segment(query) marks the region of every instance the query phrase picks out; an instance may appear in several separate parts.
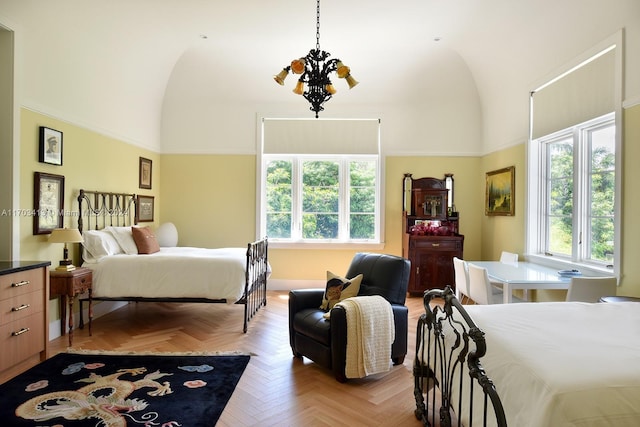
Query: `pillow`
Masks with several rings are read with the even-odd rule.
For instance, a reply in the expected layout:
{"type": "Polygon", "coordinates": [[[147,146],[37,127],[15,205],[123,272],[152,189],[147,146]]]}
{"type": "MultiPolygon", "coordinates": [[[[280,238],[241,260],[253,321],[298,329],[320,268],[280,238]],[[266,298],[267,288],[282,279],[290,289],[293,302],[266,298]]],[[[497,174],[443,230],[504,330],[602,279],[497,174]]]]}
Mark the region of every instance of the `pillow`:
{"type": "Polygon", "coordinates": [[[154,253],[159,252],[160,248],[158,242],[155,237],[153,233],[149,227],[132,227],[132,236],[137,247],[137,252],[140,254],[150,254],[154,253]]]}
{"type": "Polygon", "coordinates": [[[331,310],[335,304],[344,299],[357,296],[363,276],[362,273],[351,279],[347,279],[336,275],[328,270],[327,272],[327,284],[320,308],[326,311],[331,310]]]}
{"type": "Polygon", "coordinates": [[[84,260],[96,262],[105,256],[114,255],[123,253],[121,248],[111,233],[101,230],[89,230],[83,232],[83,250],[88,253],[89,256],[83,256],[84,260]]]}
{"type": "Polygon", "coordinates": [[[160,247],[173,247],[177,246],[178,240],[178,233],[176,228],[174,224],[170,222],[162,224],[156,231],[155,234],[160,247]]]}
{"type": "Polygon", "coordinates": [[[133,238],[131,229],[134,227],[114,227],[110,226],[105,228],[106,231],[110,232],[117,242],[121,248],[124,253],[129,255],[138,253],[138,249],[133,238]]]}

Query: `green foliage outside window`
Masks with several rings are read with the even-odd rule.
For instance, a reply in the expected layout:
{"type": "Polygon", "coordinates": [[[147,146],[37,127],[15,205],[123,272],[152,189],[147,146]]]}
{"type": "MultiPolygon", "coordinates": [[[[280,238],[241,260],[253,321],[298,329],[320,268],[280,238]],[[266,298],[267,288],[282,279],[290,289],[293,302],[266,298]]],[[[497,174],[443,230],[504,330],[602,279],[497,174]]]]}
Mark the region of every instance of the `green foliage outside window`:
{"type": "MultiPolygon", "coordinates": [[[[589,235],[580,241],[590,243],[590,247],[585,256],[595,261],[609,262],[613,261],[614,244],[615,161],[614,141],[611,137],[612,127],[603,129],[601,136],[597,131],[592,132],[591,149],[589,153],[591,161],[584,173],[588,188],[585,201],[587,213],[585,218],[589,235]]],[[[548,149],[549,169],[548,192],[548,252],[571,256],[573,251],[574,193],[574,148],[572,139],[568,138],[549,144],[548,149]]]]}
{"type": "MultiPolygon", "coordinates": [[[[345,225],[349,231],[349,239],[375,239],[376,211],[376,162],[372,160],[352,161],[330,160],[305,160],[300,163],[301,171],[301,185],[300,189],[301,205],[300,215],[302,226],[301,235],[302,239],[339,239],[341,234],[341,211],[346,212],[345,225]],[[344,187],[348,193],[341,197],[341,180],[348,178],[344,187]],[[346,171],[340,172],[344,166],[346,171]]],[[[293,174],[295,160],[274,160],[267,163],[266,188],[266,209],[267,235],[274,238],[292,238],[295,234],[293,230],[293,218],[297,215],[293,203],[296,180],[293,174]]]]}

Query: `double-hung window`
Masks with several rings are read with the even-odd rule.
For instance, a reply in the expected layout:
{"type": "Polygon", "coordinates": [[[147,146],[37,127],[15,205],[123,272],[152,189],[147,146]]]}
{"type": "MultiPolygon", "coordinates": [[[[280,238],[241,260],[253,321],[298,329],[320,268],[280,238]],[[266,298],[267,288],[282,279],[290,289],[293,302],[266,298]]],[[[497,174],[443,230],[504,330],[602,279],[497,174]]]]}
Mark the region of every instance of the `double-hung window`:
{"type": "Polygon", "coordinates": [[[533,141],[539,151],[540,190],[538,201],[541,214],[537,245],[539,253],[579,263],[590,264],[604,267],[614,265],[615,211],[615,160],[616,156],[615,141],[615,124],[613,114],[610,114],[533,141]]]}
{"type": "Polygon", "coordinates": [[[260,169],[260,231],[274,243],[341,243],[369,244],[381,242],[381,168],[379,152],[379,120],[300,120],[264,119],[260,169]]]}
{"type": "Polygon", "coordinates": [[[586,58],[570,70],[551,80],[531,92],[530,142],[528,147],[527,210],[527,254],[530,259],[562,268],[589,269],[610,274],[619,274],[621,222],[620,218],[621,152],[620,122],[621,88],[621,66],[620,35],[612,44],[586,58]]]}

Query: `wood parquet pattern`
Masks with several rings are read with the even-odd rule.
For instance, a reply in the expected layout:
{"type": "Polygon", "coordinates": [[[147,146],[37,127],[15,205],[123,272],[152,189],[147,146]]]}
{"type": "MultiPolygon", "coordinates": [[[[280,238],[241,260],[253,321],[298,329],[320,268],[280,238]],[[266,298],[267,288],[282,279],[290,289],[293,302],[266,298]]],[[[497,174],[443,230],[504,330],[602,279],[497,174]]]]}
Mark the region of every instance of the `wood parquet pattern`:
{"type": "MultiPolygon", "coordinates": [[[[423,313],[422,297],[408,297],[409,317],[409,350],[403,365],[394,366],[389,372],[361,379],[350,380],[346,383],[338,383],[329,371],[306,359],[300,360],[293,357],[289,344],[288,329],[288,293],[284,291],[268,291],[268,304],[251,320],[247,334],[242,333],[243,307],[236,305],[184,303],[132,303],[94,320],[91,337],[87,327],[74,331],[73,349],[153,352],[218,351],[242,351],[252,354],[250,362],[217,425],[224,427],[265,426],[351,426],[420,426],[413,413],[414,408],[412,365],[415,351],[415,329],[418,317],[423,313]]],[[[67,335],[50,342],[50,355],[65,351],[68,344],[67,335]]]]}

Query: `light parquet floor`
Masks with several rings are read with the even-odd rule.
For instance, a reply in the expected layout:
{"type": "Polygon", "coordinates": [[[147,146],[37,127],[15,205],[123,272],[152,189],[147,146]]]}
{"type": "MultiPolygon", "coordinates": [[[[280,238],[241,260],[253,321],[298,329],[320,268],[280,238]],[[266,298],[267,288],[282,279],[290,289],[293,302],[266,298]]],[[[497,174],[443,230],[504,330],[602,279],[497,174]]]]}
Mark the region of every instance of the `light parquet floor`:
{"type": "MultiPolygon", "coordinates": [[[[423,310],[421,297],[409,297],[406,302],[409,309],[409,350],[403,365],[395,366],[387,373],[341,383],[337,382],[329,371],[306,359],[300,360],[293,357],[289,346],[287,292],[269,290],[267,306],[261,309],[251,322],[247,334],[242,333],[242,306],[217,304],[143,303],[131,303],[93,321],[92,336],[88,335],[88,328],[74,331],[73,349],[132,351],[174,352],[193,351],[236,351],[249,352],[252,356],[249,364],[217,425],[225,427],[260,426],[420,426],[414,415],[412,364],[415,350],[415,325],[423,310]]],[[[50,355],[65,351],[68,345],[67,335],[50,342],[50,355]]]]}

